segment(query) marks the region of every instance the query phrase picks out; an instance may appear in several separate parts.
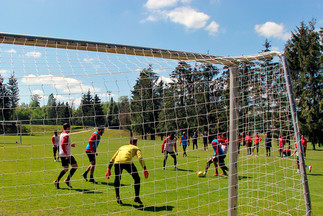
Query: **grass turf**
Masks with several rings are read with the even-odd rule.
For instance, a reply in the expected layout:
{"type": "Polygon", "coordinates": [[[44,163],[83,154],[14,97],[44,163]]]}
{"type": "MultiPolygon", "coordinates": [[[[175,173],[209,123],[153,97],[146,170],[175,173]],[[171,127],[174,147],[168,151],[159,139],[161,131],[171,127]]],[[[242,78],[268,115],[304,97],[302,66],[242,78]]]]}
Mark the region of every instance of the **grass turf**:
{"type": "MultiPolygon", "coordinates": [[[[161,140],[139,140],[138,145],[142,150],[149,173],[149,178],[145,179],[136,157],[134,162],[141,176],[141,196],[144,206],[140,206],[133,202],[134,196],[133,181],[130,175],[124,171],[122,179],[121,197],[124,205],[118,205],[116,201],[113,183],[113,171],[111,179],[105,180],[105,174],[109,160],[120,146],[128,143],[129,132],[114,130],[106,130],[99,145],[95,177],[99,184],[95,185],[83,180],[81,175],[90,163],[84,151],[88,140],[93,131],[71,134],[72,142],[77,144],[76,148],[72,148],[72,153],[78,162],[79,168],[73,177],[71,183],[74,189],[69,189],[63,182],[67,174],[63,178],[60,183],[61,189],[57,190],[52,183],[62,169],[61,164],[54,161],[52,154],[51,134],[52,128],[41,128],[36,129],[38,136],[23,136],[23,144],[0,144],[0,164],[2,168],[0,172],[1,192],[0,214],[41,215],[130,215],[213,215],[227,215],[228,177],[223,176],[213,177],[215,167],[211,165],[209,172],[205,178],[197,178],[197,172],[204,169],[207,160],[214,153],[209,144],[209,151],[204,151],[201,140],[199,140],[199,150],[192,150],[192,146],[188,146],[188,157],[181,157],[182,150],[179,146],[178,166],[180,170],[174,170],[172,157],[168,158],[166,170],[162,170],[163,155],[161,151],[161,140]]],[[[290,157],[283,159],[279,158],[275,147],[272,151],[273,157],[265,157],[264,145],[262,140],[259,156],[246,156],[245,147],[241,147],[241,153],[239,157],[239,182],[238,213],[242,215],[246,214],[261,215],[305,215],[305,208],[300,177],[296,172],[295,158],[290,157]]],[[[308,174],[312,203],[313,215],[323,214],[321,199],[322,183],[321,152],[323,148],[314,151],[309,149],[306,162],[314,167],[312,173],[308,174]]],[[[17,137],[2,136],[2,139],[11,140],[17,137]]],[[[227,164],[230,158],[226,158],[227,164]]]]}

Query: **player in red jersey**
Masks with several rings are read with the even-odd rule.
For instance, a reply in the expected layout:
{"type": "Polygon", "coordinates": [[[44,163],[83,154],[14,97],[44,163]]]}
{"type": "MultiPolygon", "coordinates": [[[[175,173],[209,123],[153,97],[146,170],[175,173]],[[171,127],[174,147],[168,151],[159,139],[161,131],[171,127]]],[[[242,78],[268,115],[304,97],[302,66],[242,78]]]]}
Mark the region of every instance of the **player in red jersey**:
{"type": "Polygon", "coordinates": [[[259,150],[259,144],[261,140],[262,142],[262,138],[260,137],[259,136],[257,132],[256,135],[254,139],[254,145],[252,150],[252,154],[254,154],[254,150],[256,147],[257,153],[256,155],[258,156],[259,150]]]}
{"type": "Polygon", "coordinates": [[[163,170],[165,170],[166,162],[169,154],[173,157],[174,161],[174,168],[177,169],[177,160],[176,155],[178,155],[176,141],[178,140],[175,137],[174,133],[171,133],[170,136],[166,137],[163,142],[162,145],[162,149],[161,147],[162,152],[164,155],[163,170]],[[175,149],[176,154],[175,156],[174,150],[175,149]]]}
{"type": "MultiPolygon", "coordinates": [[[[296,163],[297,165],[297,173],[300,173],[299,166],[299,155],[297,149],[297,143],[295,143],[295,150],[293,154],[291,156],[295,155],[296,153],[297,159],[296,163]]],[[[311,172],[312,168],[312,166],[305,165],[305,167],[309,169],[309,172],[311,172]]],[[[301,147],[303,147],[302,145],[301,147]]]]}
{"type": "Polygon", "coordinates": [[[247,155],[251,155],[252,140],[252,137],[250,132],[246,135],[245,139],[246,141],[247,155]]]}
{"type": "Polygon", "coordinates": [[[91,182],[95,184],[97,184],[97,182],[95,181],[93,176],[95,168],[96,162],[96,156],[98,155],[97,150],[98,146],[100,142],[101,136],[103,135],[104,131],[104,126],[99,126],[97,131],[96,131],[92,134],[86,147],[85,151],[89,159],[90,163],[86,170],[82,175],[85,180],[87,181],[87,175],[89,171],[90,173],[90,177],[89,182],[91,182]]]}
{"type": "Polygon", "coordinates": [[[64,181],[67,185],[68,187],[72,188],[70,181],[71,178],[74,174],[78,167],[77,163],[75,159],[71,154],[71,147],[75,147],[76,145],[71,143],[71,141],[68,134],[69,133],[71,128],[69,123],[64,123],[63,127],[64,131],[60,134],[59,144],[60,142],[59,155],[62,165],[64,168],[60,173],[54,183],[57,189],[59,189],[59,182],[60,180],[65,174],[69,169],[69,163],[72,167],[68,176],[64,181]]]}
{"type": "Polygon", "coordinates": [[[281,136],[283,135],[280,135],[279,142],[279,156],[282,157],[283,157],[283,150],[285,143],[285,141],[283,137],[281,136]]]}
{"type": "Polygon", "coordinates": [[[59,161],[59,157],[56,158],[56,154],[59,150],[59,139],[58,132],[56,131],[54,131],[54,135],[52,136],[53,152],[54,157],[54,161],[57,162],[59,161]]]}
{"type": "Polygon", "coordinates": [[[307,145],[307,141],[305,137],[303,136],[305,135],[302,135],[301,140],[302,146],[303,144],[304,154],[305,159],[306,157],[306,153],[307,145]]]}

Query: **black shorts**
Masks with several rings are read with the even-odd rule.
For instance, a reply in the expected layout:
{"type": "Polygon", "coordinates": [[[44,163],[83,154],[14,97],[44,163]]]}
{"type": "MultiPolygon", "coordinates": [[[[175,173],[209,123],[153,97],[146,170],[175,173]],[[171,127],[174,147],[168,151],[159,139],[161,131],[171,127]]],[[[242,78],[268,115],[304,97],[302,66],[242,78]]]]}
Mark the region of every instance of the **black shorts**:
{"type": "Polygon", "coordinates": [[[95,163],[96,159],[96,153],[86,152],[86,153],[88,157],[90,162],[93,162],[94,161],[95,163]]]}
{"type": "Polygon", "coordinates": [[[69,157],[67,160],[66,157],[59,157],[61,158],[61,162],[63,167],[70,165],[68,164],[72,165],[77,164],[77,163],[74,157],[73,156],[69,156],[69,157]]]}

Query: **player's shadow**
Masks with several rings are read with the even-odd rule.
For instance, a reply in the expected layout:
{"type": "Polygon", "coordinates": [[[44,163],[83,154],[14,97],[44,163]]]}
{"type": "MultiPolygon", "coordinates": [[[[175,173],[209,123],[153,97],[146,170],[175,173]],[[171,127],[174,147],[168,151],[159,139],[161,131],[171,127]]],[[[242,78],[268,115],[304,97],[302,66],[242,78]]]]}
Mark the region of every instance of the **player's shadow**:
{"type": "Polygon", "coordinates": [[[174,208],[174,206],[168,206],[170,205],[164,206],[147,206],[141,205],[125,204],[125,203],[121,205],[123,206],[129,206],[133,207],[138,210],[143,211],[157,212],[164,211],[172,211],[174,208]]]}
{"type": "Polygon", "coordinates": [[[188,170],[179,168],[177,169],[173,169],[169,171],[179,171],[192,172],[196,172],[193,170],[188,170]]]}
{"type": "Polygon", "coordinates": [[[323,174],[312,174],[308,173],[307,175],[310,176],[323,176],[323,174]]]}
{"type": "Polygon", "coordinates": [[[63,190],[73,190],[79,192],[81,192],[85,194],[101,194],[103,193],[99,191],[95,191],[87,189],[81,189],[67,188],[60,188],[63,190]]]}
{"type": "Polygon", "coordinates": [[[239,176],[239,178],[238,176],[239,180],[248,179],[253,177],[245,176],[239,176]]]}
{"type": "MultiPolygon", "coordinates": [[[[114,186],[114,183],[112,182],[101,182],[102,185],[114,186]]],[[[120,184],[120,186],[132,186],[130,185],[120,184]]]]}

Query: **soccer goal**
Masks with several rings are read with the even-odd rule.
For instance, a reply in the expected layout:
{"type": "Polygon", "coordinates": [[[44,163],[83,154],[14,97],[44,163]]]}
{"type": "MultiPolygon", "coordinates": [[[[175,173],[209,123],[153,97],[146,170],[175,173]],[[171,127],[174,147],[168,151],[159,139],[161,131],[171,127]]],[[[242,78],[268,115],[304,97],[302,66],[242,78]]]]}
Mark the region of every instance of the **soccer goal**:
{"type": "MultiPolygon", "coordinates": [[[[0,33],[0,49],[1,113],[14,109],[14,119],[23,122],[30,132],[23,135],[24,144],[20,145],[1,145],[0,164],[1,193],[0,212],[5,215],[14,214],[46,215],[50,214],[115,215],[254,215],[311,215],[311,203],[289,71],[285,56],[279,52],[268,52],[245,56],[229,57],[189,52],[68,39],[0,33]],[[138,137],[138,146],[141,150],[149,173],[149,178],[145,179],[138,161],[134,158],[140,177],[140,195],[143,205],[138,205],[133,202],[135,195],[133,189],[134,183],[130,175],[123,171],[120,190],[123,206],[116,202],[113,170],[111,179],[107,180],[104,175],[111,158],[120,146],[128,144],[131,137],[138,137]],[[71,141],[77,145],[71,151],[78,164],[78,169],[72,179],[73,189],[63,188],[57,190],[52,183],[62,168],[61,163],[53,162],[51,137],[56,130],[60,133],[65,122],[72,124],[71,141]],[[92,184],[84,180],[81,175],[90,163],[84,150],[91,135],[99,125],[105,125],[106,130],[101,138],[94,175],[99,184],[92,184]],[[228,175],[219,168],[217,176],[215,166],[211,165],[203,177],[197,175],[205,170],[209,158],[214,154],[211,141],[227,136],[229,146],[224,162],[228,168],[228,175]],[[173,168],[175,159],[168,157],[164,166],[165,155],[161,151],[162,141],[173,132],[177,141],[177,169],[173,168]],[[9,79],[15,80],[19,89],[19,104],[15,107],[5,102],[14,94],[9,89],[9,79]],[[287,153],[295,150],[295,142],[298,147],[300,170],[296,165],[296,158],[287,153]],[[190,141],[185,150],[184,131],[190,141]],[[256,136],[260,143],[255,146],[256,136]],[[247,141],[250,135],[252,144],[247,141]]],[[[1,125],[9,124],[12,119],[6,119],[1,125]]],[[[1,140],[7,139],[7,134],[1,133],[1,140]]]]}
{"type": "Polygon", "coordinates": [[[0,144],[22,144],[22,126],[21,121],[13,121],[7,120],[9,121],[0,121],[0,133],[2,137],[0,144]]]}

